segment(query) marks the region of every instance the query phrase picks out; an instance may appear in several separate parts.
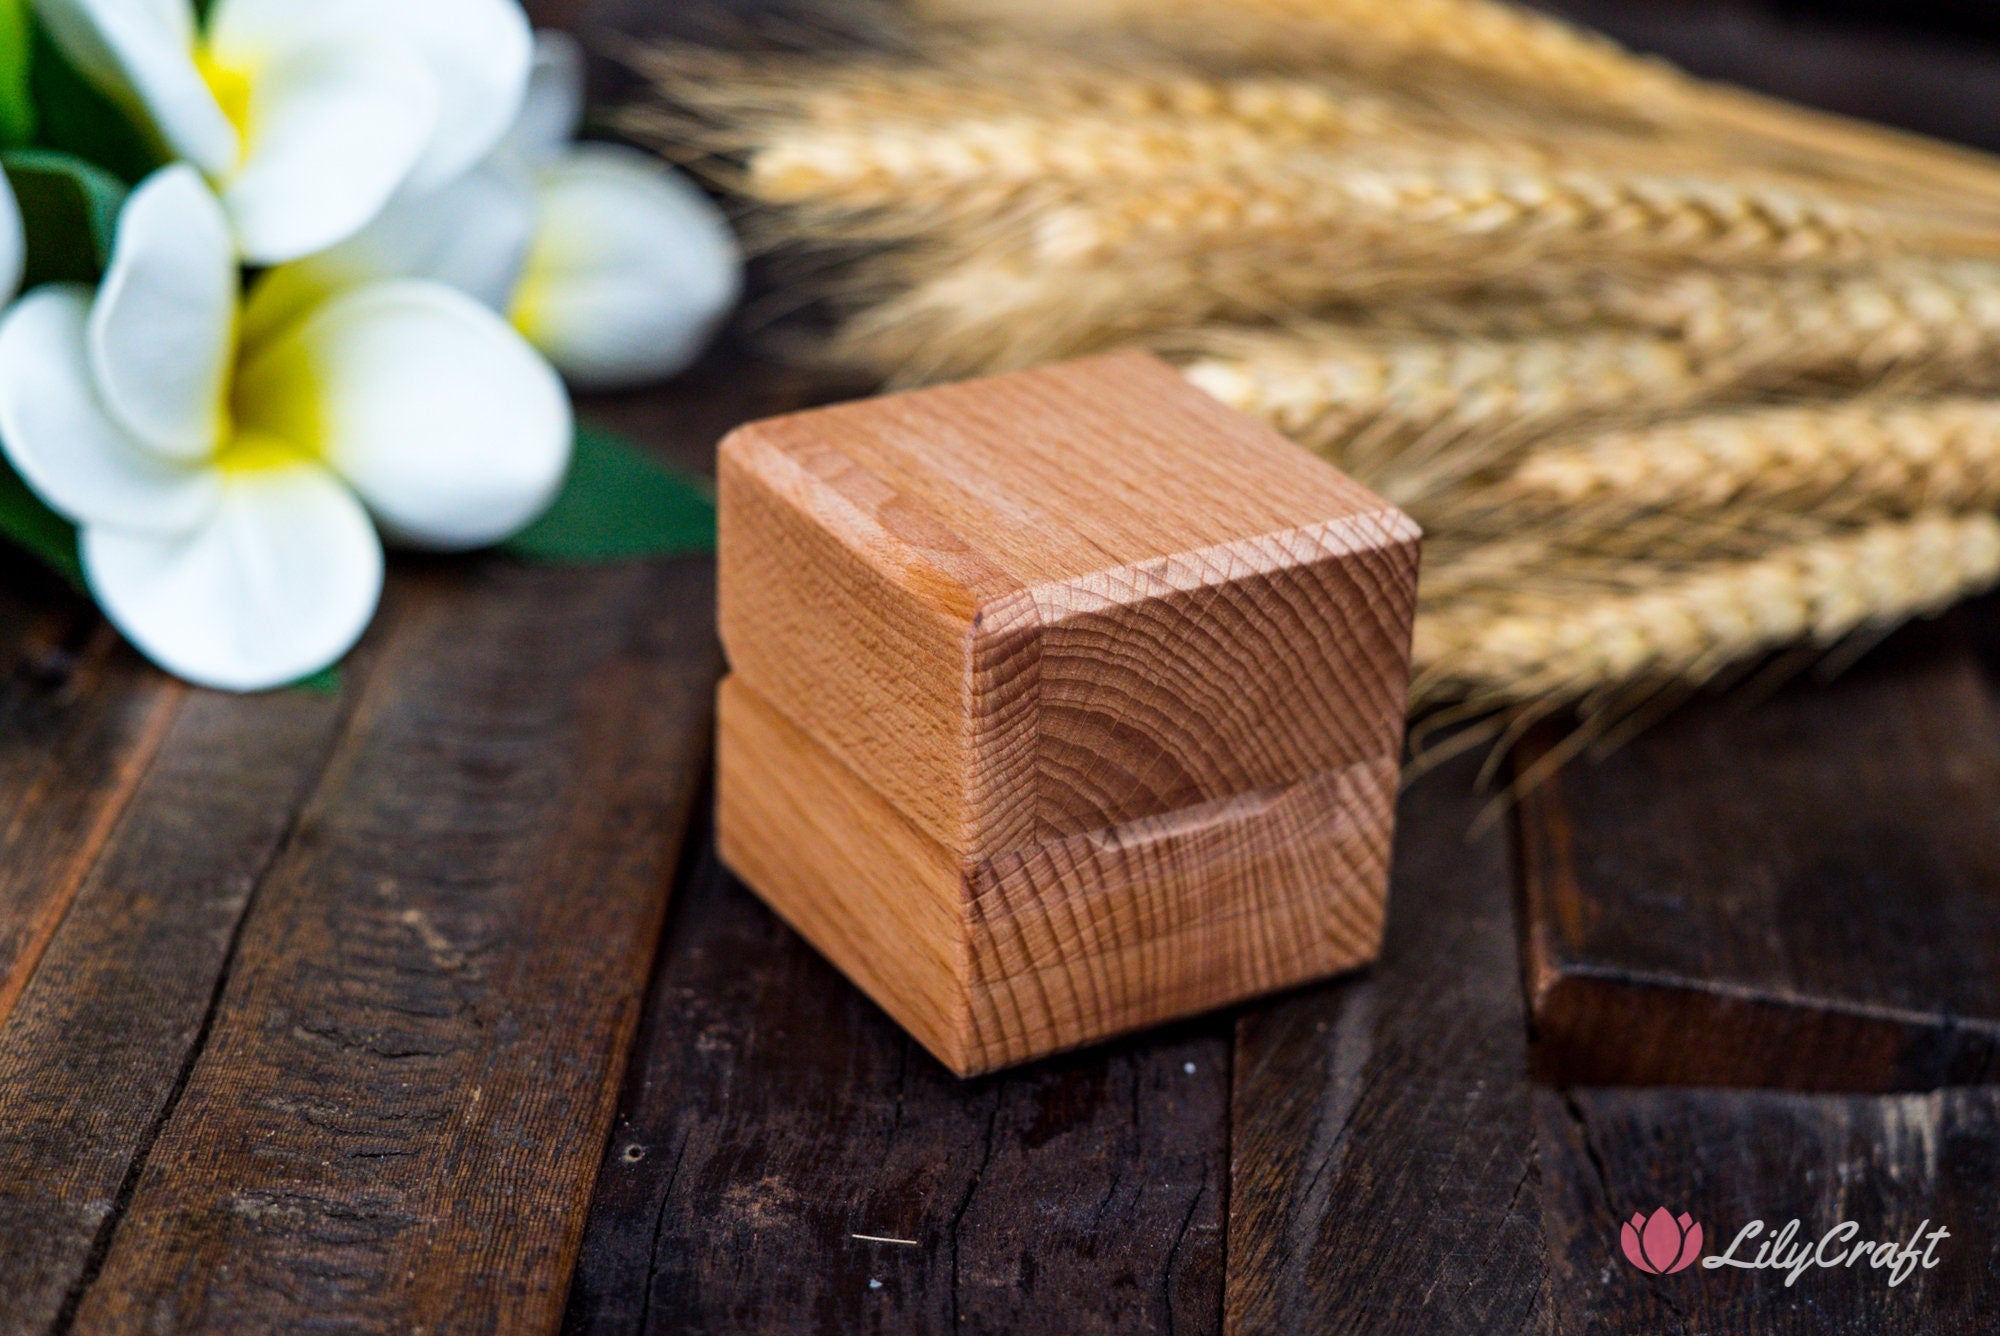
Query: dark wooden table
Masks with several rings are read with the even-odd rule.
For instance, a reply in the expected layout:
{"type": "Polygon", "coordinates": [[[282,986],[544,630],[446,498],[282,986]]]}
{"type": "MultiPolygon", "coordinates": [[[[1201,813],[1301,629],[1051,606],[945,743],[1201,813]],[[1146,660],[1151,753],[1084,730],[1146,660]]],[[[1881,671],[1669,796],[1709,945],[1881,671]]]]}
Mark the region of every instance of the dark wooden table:
{"type": "MultiPolygon", "coordinates": [[[[1978,1007],[2000,971],[1980,915],[2000,889],[2000,606],[1989,600],[1899,636],[1836,684],[1797,683],[1766,702],[1702,702],[1603,764],[1573,767],[1518,821],[1476,823],[1487,802],[1462,765],[1428,775],[1403,798],[1387,952],[1372,972],[971,1083],[954,1081],[716,865],[704,829],[714,570],[700,559],[567,571],[474,559],[399,562],[382,615],[333,692],[236,698],[182,688],[141,664],[75,596],[15,561],[0,579],[0,1332],[1338,1331],[1981,1332],[2000,1326],[2000,1087],[1979,1062],[1880,1066],[1885,1093],[1580,1085],[1524,1002],[1520,894],[1568,868],[1588,919],[1600,897],[1713,927],[1710,937],[1584,931],[1560,945],[1564,969],[1610,963],[1599,1021],[1670,964],[1695,998],[1678,1031],[1645,1036],[1699,1080],[1844,1065],[1853,1034],[1805,1027],[1780,1052],[1732,1042],[1732,1012],[1697,1006],[1750,980],[1796,999],[1894,933],[1943,941],[1861,972],[1927,1025],[1960,991],[1978,1007]],[[1712,1250],[1747,1221],[1855,1222],[1869,1240],[1945,1225],[1936,1265],[1891,1288],[1877,1270],[1638,1272],[1619,1255],[1619,1223],[1663,1204],[1705,1222],[1712,1250]],[[1815,887],[1859,888],[1884,908],[1859,927],[1813,909],[1815,887]]],[[[1689,60],[1756,52],[1725,71],[1890,116],[1943,88],[1904,119],[1996,139],[2000,59],[1811,29],[1792,42],[1761,11],[1677,6],[1650,38],[1689,60]]],[[[697,466],[733,422],[800,403],[813,389],[728,347],[669,392],[591,403],[587,412],[697,466]]],[[[570,21],[650,22],[631,4],[567,7],[570,21]]]]}

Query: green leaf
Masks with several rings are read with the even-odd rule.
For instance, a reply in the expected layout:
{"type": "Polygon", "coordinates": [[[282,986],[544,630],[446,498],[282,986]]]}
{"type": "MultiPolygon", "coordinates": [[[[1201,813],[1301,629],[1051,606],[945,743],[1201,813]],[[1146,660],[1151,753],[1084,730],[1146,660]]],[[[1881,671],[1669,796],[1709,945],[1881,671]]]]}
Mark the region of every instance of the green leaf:
{"type": "Polygon", "coordinates": [[[40,501],[8,464],[0,460],[0,533],[51,568],[78,590],[84,589],[83,573],[78,554],[75,527],[40,501]]]}
{"type": "Polygon", "coordinates": [[[31,142],[37,127],[37,117],[30,84],[32,43],[32,18],[29,0],[0,0],[0,145],[15,146],[31,142]]]}
{"type": "Polygon", "coordinates": [[[51,149],[31,148],[0,152],[0,160],[20,206],[28,244],[24,288],[47,282],[95,282],[109,265],[119,213],[128,191],[124,184],[107,172],[71,154],[51,149]]]}
{"type": "Polygon", "coordinates": [[[569,476],[551,508],[530,527],[501,546],[504,550],[528,559],[559,564],[590,564],[659,556],[686,555],[714,551],[716,532],[714,500],[708,485],[693,476],[668,466],[614,433],[588,426],[579,426],[569,476]]]}
{"type": "Polygon", "coordinates": [[[342,686],[341,664],[335,663],[291,683],[289,688],[316,695],[329,696],[338,694],[342,686]]]}
{"type": "Polygon", "coordinates": [[[168,159],[150,128],[91,84],[65,57],[39,20],[33,24],[30,45],[29,83],[40,115],[35,142],[41,146],[70,152],[104,169],[127,184],[134,184],[168,159]]]}

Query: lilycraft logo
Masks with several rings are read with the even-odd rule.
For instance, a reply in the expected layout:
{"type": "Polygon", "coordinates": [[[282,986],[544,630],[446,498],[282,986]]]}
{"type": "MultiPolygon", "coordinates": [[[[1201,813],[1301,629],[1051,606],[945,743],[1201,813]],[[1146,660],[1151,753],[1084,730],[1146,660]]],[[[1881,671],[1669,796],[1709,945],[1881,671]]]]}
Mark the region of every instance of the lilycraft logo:
{"type": "Polygon", "coordinates": [[[1619,1243],[1630,1264],[1651,1275],[1673,1274],[1691,1267],[1698,1258],[1704,1271],[1727,1267],[1785,1272],[1784,1284],[1790,1288],[1812,1269],[1851,1269],[1865,1264],[1869,1269],[1888,1272],[1886,1284],[1895,1288],[1918,1270],[1938,1266],[1937,1245],[1951,1236],[1944,1226],[1933,1229],[1926,1218],[1906,1240],[1860,1241],[1861,1226],[1853,1221],[1840,1222],[1815,1240],[1801,1237],[1803,1223],[1795,1218],[1771,1233],[1762,1220],[1753,1220],[1739,1230],[1724,1253],[1701,1257],[1704,1228],[1685,1211],[1677,1215],[1660,1206],[1649,1216],[1636,1213],[1621,1227],[1619,1243]]]}
{"type": "Polygon", "coordinates": [[[1658,1207],[1649,1218],[1637,1213],[1621,1229],[1621,1244],[1625,1257],[1639,1269],[1655,1275],[1676,1273],[1690,1266],[1699,1257],[1703,1236],[1702,1227],[1683,1211],[1677,1218],[1664,1207],[1658,1207]]]}

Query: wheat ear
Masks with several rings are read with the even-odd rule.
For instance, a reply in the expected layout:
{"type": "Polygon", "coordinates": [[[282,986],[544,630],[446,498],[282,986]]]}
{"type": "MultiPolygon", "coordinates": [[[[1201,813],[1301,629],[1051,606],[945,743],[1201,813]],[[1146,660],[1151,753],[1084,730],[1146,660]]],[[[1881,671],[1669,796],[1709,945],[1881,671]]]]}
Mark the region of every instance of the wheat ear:
{"type": "Polygon", "coordinates": [[[1256,416],[1406,505],[1496,462],[1510,446],[1532,435],[1606,415],[1658,412],[1691,404],[1713,393],[1719,386],[1676,338],[1646,333],[1596,330],[1559,337],[1484,339],[1390,336],[1325,326],[1300,329],[1206,329],[1173,343],[1188,380],[1221,400],[1256,416]]]}
{"type": "Polygon", "coordinates": [[[1427,703],[1466,697],[1495,704],[1578,699],[1602,688],[1649,679],[1699,680],[1728,665],[1803,639],[1827,647],[1858,631],[1883,628],[1937,610],[2000,579],[2000,521],[1989,515],[1926,514],[1780,547],[1758,558],[1671,575],[1648,585],[1642,569],[1628,571],[1624,587],[1590,599],[1525,590],[1486,598],[1466,598],[1431,607],[1419,619],[1415,636],[1416,700],[1427,703]]]}
{"type": "Polygon", "coordinates": [[[1365,262],[1370,254],[1457,263],[1461,280],[1470,269],[1504,272],[1541,261],[1740,265],[1844,262],[1918,249],[1992,251],[1996,238],[1949,222],[1933,225],[1781,185],[1585,168],[1539,171],[1477,157],[1299,152],[1268,166],[1127,189],[1106,189],[1045,209],[1035,227],[1033,256],[1046,263],[1087,263],[1176,248],[1248,256],[1263,252],[1365,262]]]}
{"type": "Polygon", "coordinates": [[[2000,376],[2000,264],[1984,259],[1895,258],[1860,269],[1723,274],[1693,270],[1654,286],[1605,286],[1595,301],[1606,316],[1671,333],[1708,362],[1730,362],[1767,387],[1808,375],[1874,379],[1891,376],[1934,387],[1951,387],[1955,382],[1988,383],[2000,376]]]}
{"type": "Polygon", "coordinates": [[[1611,527],[1649,510],[1721,511],[1734,508],[1771,508],[1835,517],[1991,506],[2000,502],[2000,400],[1968,398],[1911,401],[1869,397],[1854,401],[1751,408],[1602,433],[1575,444],[1540,449],[1526,457],[1506,479],[1465,499],[1460,522],[1510,527],[1531,520],[1611,527]]]}

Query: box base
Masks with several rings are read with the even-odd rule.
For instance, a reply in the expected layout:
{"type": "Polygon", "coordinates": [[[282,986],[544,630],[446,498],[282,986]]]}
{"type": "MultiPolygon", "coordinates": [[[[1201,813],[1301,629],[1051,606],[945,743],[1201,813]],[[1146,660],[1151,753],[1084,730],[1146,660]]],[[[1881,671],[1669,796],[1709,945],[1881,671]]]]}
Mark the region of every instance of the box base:
{"type": "Polygon", "coordinates": [[[973,860],[962,859],[926,834],[775,708],[731,676],[718,693],[717,838],[721,859],[771,907],[953,1071],[968,1076],[1197,1013],[1367,963],[1380,949],[1398,767],[1393,755],[1326,772],[1282,789],[1256,792],[973,860]]]}

